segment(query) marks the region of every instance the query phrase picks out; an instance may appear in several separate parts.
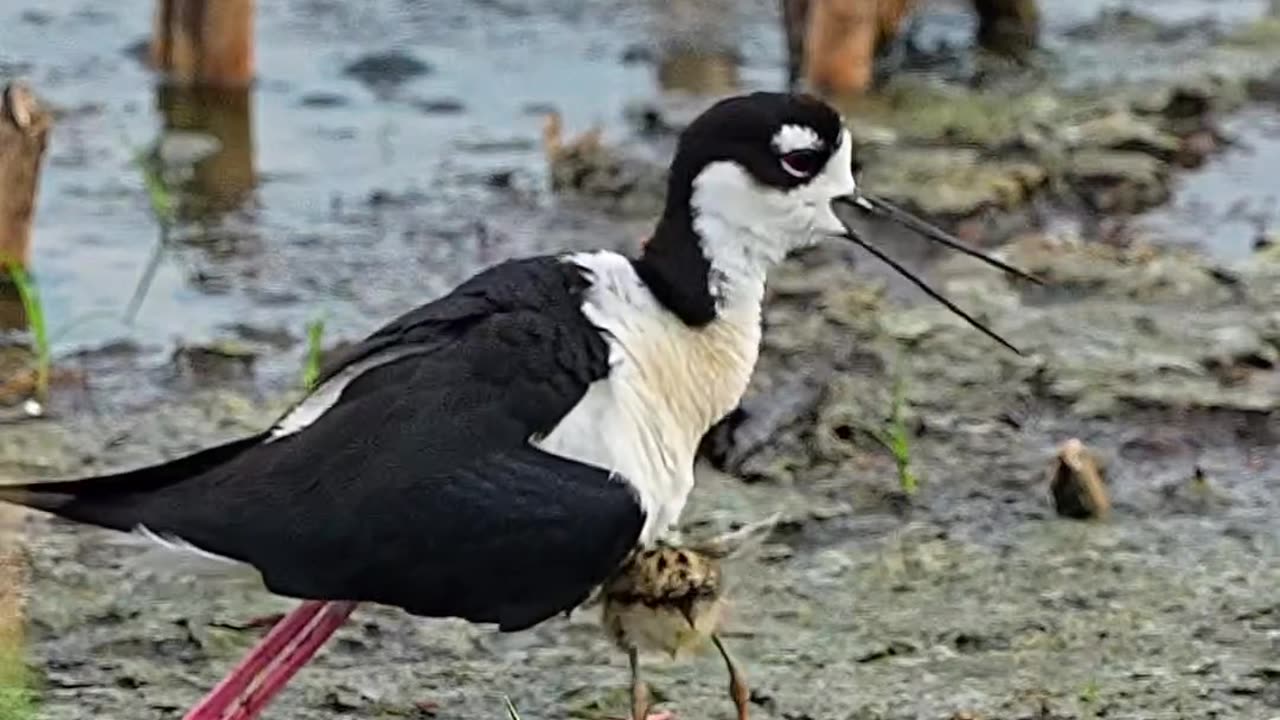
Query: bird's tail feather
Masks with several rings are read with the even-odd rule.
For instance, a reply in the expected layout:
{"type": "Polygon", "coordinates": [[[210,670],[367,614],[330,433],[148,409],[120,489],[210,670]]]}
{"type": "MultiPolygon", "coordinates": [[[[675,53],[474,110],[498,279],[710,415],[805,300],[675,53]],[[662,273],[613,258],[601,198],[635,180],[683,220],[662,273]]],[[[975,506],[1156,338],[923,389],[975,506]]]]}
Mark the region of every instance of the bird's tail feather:
{"type": "Polygon", "coordinates": [[[169,461],[125,472],[63,481],[39,482],[0,486],[0,501],[50,513],[70,520],[123,531],[132,531],[138,524],[146,524],[141,511],[146,506],[145,499],[150,492],[181,482],[222,464],[264,439],[265,433],[233,441],[169,461]]]}

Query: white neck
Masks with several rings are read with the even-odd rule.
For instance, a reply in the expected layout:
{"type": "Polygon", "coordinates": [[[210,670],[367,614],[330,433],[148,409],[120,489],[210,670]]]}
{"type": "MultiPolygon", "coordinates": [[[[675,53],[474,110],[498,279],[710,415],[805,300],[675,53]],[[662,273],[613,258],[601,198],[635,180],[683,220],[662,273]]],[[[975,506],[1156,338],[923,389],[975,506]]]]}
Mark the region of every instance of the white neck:
{"type": "Polygon", "coordinates": [[[708,290],[715,299],[719,312],[734,309],[759,308],[763,302],[768,271],[783,259],[784,252],[757,238],[751,228],[738,226],[718,214],[702,213],[695,217],[694,228],[699,237],[711,267],[708,279],[708,290]]]}

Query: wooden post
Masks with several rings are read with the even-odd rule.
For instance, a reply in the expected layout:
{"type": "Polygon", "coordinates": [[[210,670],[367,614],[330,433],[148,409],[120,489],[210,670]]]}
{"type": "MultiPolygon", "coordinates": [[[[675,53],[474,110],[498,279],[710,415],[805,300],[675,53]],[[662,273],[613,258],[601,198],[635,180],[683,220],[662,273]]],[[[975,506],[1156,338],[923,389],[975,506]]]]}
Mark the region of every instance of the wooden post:
{"type": "MultiPolygon", "coordinates": [[[[914,0],[809,0],[803,54],[804,76],[809,89],[824,94],[841,95],[860,94],[871,87],[876,52],[882,44],[896,35],[902,21],[914,5],[914,0]]],[[[791,21],[784,11],[784,23],[791,21]]]]}
{"type": "Polygon", "coordinates": [[[0,263],[15,263],[24,268],[29,265],[31,256],[31,232],[42,161],[53,122],[52,114],[44,109],[27,86],[19,82],[12,82],[5,87],[0,102],[0,263]]]}
{"type": "Polygon", "coordinates": [[[247,87],[253,80],[255,59],[253,40],[254,0],[157,0],[149,58],[154,69],[166,73],[173,84],[230,87],[247,87]]]}
{"type": "Polygon", "coordinates": [[[979,18],[978,43],[987,50],[1014,58],[1023,58],[1037,46],[1039,40],[1040,14],[1035,0],[973,0],[973,6],[979,18]]]}

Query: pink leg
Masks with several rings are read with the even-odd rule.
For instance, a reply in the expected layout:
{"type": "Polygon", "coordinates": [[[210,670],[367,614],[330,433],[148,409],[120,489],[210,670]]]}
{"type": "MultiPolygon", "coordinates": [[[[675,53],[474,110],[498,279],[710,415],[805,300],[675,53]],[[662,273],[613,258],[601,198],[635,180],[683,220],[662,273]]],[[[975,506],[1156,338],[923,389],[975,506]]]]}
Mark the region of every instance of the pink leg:
{"type": "Polygon", "coordinates": [[[236,707],[228,716],[228,720],[253,720],[299,670],[310,660],[336,630],[344,624],[358,604],[353,602],[329,602],[314,622],[308,626],[294,648],[284,654],[259,683],[239,700],[236,707]]]}
{"type": "MultiPolygon", "coordinates": [[[[255,699],[254,712],[259,711],[284,684],[319,648],[355,608],[355,603],[343,602],[306,601],[279,621],[236,667],[204,698],[184,716],[183,720],[228,720],[227,713],[256,681],[260,685],[272,683],[272,691],[265,696],[255,691],[250,699],[255,699]]],[[[253,716],[243,714],[244,704],[249,700],[242,700],[235,716],[246,720],[253,716]]]]}

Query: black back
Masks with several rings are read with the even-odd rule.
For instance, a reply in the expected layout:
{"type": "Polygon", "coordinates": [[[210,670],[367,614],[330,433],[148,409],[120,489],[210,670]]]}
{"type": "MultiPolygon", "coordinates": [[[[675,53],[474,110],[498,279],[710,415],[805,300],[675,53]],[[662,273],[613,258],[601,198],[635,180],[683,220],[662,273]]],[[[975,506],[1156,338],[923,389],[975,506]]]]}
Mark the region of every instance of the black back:
{"type": "Polygon", "coordinates": [[[588,384],[608,374],[608,345],[579,310],[587,283],[578,269],[553,257],[508,262],[481,273],[446,296],[402,316],[357,345],[323,373],[326,380],[360,360],[396,357],[352,379],[337,404],[300,432],[266,442],[262,434],[160,465],[106,477],[0,489],[1,498],[121,531],[144,525],[156,534],[176,536],[204,550],[255,565],[272,591],[295,597],[383,602],[423,615],[459,617],[516,631],[575,606],[619,564],[637,540],[644,517],[629,485],[603,470],[554,457],[529,446],[531,436],[549,432],[585,393],[588,384]]]}

